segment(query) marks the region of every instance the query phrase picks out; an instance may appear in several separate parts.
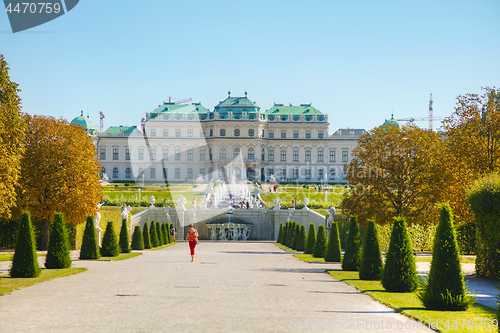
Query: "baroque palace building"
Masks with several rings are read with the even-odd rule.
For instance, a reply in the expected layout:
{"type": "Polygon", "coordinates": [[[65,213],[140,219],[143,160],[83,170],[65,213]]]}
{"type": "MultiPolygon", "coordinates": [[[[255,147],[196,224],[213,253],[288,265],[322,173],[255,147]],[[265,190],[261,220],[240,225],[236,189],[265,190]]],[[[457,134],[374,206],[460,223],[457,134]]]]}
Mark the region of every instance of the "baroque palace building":
{"type": "MultiPolygon", "coordinates": [[[[169,182],[197,180],[225,179],[237,181],[256,179],[262,181],[274,177],[279,181],[317,182],[322,181],[334,182],[345,181],[343,167],[349,160],[363,129],[339,129],[330,136],[328,117],[310,104],[293,105],[275,104],[264,112],[248,98],[246,91],[244,97],[228,97],[210,111],[199,103],[188,105],[177,105],[173,103],[165,103],[145,116],[141,127],[112,126],[105,131],[94,135],[98,157],[108,178],[113,181],[128,181],[169,182]]],[[[94,134],[96,126],[82,116],[73,119],[73,123],[91,127],[94,134]]]]}

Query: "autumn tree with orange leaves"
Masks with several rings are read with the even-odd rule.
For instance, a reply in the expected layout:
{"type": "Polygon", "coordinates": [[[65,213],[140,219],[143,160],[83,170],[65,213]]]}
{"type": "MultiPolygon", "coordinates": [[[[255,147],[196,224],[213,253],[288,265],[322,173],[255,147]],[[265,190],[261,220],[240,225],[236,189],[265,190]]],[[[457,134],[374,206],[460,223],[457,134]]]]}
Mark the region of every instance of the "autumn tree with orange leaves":
{"type": "Polygon", "coordinates": [[[17,213],[26,210],[30,212],[33,220],[42,221],[40,249],[47,249],[50,224],[55,212],[63,212],[67,223],[77,224],[85,222],[87,214],[93,215],[103,195],[99,179],[100,166],[96,157],[96,150],[91,138],[82,127],[70,124],[65,120],[52,117],[26,115],[25,119],[27,126],[25,144],[26,149],[21,160],[21,173],[17,190],[17,213]]]}

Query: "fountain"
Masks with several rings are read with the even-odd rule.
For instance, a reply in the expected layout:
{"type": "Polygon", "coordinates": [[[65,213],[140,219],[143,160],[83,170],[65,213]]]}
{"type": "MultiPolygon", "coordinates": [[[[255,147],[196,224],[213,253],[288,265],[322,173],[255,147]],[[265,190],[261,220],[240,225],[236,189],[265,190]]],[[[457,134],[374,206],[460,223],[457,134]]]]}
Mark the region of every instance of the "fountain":
{"type": "Polygon", "coordinates": [[[225,214],[228,215],[228,223],[211,223],[207,224],[208,229],[210,229],[210,235],[211,240],[218,240],[227,241],[225,240],[238,241],[238,240],[247,241],[250,236],[253,224],[249,223],[232,223],[231,218],[234,213],[234,210],[231,206],[225,214]]]}

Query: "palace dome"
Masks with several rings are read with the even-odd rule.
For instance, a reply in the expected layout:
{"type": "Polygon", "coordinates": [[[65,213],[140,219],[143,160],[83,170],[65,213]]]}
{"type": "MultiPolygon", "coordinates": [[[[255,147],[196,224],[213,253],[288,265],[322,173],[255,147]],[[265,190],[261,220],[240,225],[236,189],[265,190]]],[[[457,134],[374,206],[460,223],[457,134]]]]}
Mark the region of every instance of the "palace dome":
{"type": "Polygon", "coordinates": [[[71,121],[71,124],[78,125],[82,126],[87,132],[88,134],[93,135],[97,134],[99,129],[97,125],[88,118],[83,115],[83,111],[81,111],[81,115],[75,118],[71,121]]]}

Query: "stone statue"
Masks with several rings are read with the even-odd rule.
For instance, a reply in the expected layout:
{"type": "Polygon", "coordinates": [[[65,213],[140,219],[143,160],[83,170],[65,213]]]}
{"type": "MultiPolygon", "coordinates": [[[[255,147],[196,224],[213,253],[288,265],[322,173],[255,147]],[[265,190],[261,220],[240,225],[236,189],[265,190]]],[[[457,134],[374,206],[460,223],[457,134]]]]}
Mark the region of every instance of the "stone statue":
{"type": "Polygon", "coordinates": [[[255,181],[253,185],[254,189],[254,194],[257,195],[262,193],[261,186],[256,182],[255,181]]]}
{"type": "Polygon", "coordinates": [[[326,228],[327,227],[328,229],[331,228],[332,223],[334,220],[334,216],[336,212],[336,210],[334,206],[333,205],[329,205],[331,206],[326,210],[329,215],[328,215],[326,228]]]}
{"type": "Polygon", "coordinates": [[[303,200],[304,210],[309,210],[308,205],[309,201],[307,197],[306,196],[303,200]]]}
{"type": "Polygon", "coordinates": [[[271,175],[270,178],[270,183],[276,183],[276,179],[274,175],[271,175]]]}
{"type": "Polygon", "coordinates": [[[101,207],[105,204],[103,203],[99,203],[97,206],[97,210],[95,214],[94,224],[96,229],[100,229],[99,225],[100,225],[101,216],[100,211],[101,207]]]}
{"type": "Polygon", "coordinates": [[[128,218],[128,216],[131,211],[132,210],[130,206],[126,207],[128,206],[124,203],[121,209],[121,217],[122,221],[123,219],[127,220],[128,218]]]}
{"type": "Polygon", "coordinates": [[[187,201],[185,197],[182,195],[180,195],[177,201],[177,206],[183,209],[185,209],[185,208],[184,204],[185,205],[187,201]]]}
{"type": "Polygon", "coordinates": [[[150,206],[150,207],[154,207],[155,201],[155,197],[152,195],[149,200],[150,206]]]}
{"type": "Polygon", "coordinates": [[[205,190],[205,194],[213,194],[214,192],[213,187],[214,189],[214,184],[213,182],[209,182],[206,187],[205,190]]]}
{"type": "Polygon", "coordinates": [[[277,195],[273,201],[274,206],[274,210],[279,210],[280,208],[280,203],[281,201],[279,197],[277,195]]]}

